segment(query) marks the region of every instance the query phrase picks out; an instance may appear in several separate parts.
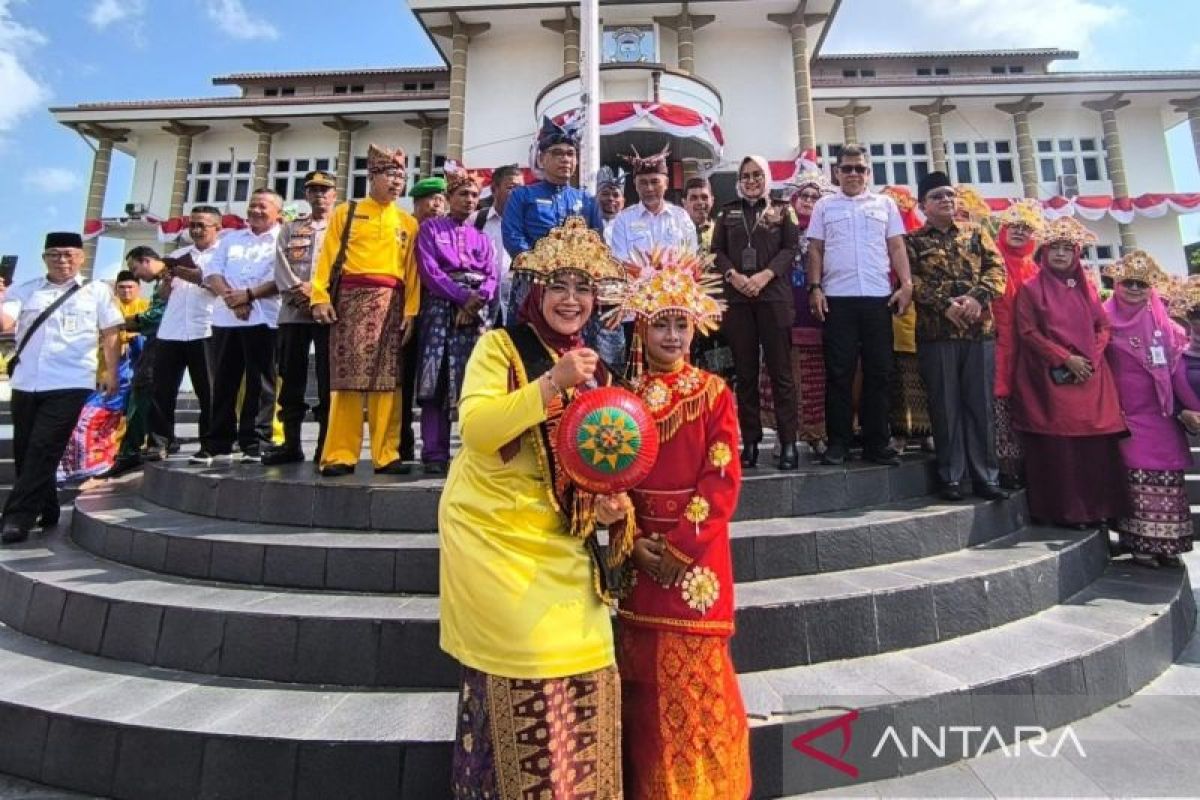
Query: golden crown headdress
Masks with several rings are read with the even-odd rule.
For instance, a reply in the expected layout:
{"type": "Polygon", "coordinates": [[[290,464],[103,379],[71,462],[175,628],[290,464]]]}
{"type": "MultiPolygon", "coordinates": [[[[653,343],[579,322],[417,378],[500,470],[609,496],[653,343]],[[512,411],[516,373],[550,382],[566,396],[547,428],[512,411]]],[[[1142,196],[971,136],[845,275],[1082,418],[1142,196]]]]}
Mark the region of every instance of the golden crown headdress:
{"type": "Polygon", "coordinates": [[[1200,275],[1193,275],[1186,278],[1171,277],[1167,285],[1159,290],[1168,305],[1170,314],[1175,317],[1186,320],[1200,317],[1200,275]]]}
{"type": "Polygon", "coordinates": [[[573,215],[538,241],[533,248],[518,255],[512,265],[513,271],[529,278],[536,283],[547,283],[556,272],[572,271],[584,274],[599,285],[601,296],[610,295],[624,283],[626,276],[624,267],[614,256],[600,234],[589,228],[583,217],[573,215]]]}
{"type": "Polygon", "coordinates": [[[662,316],[684,316],[691,319],[700,333],[707,333],[717,328],[725,307],[724,302],[715,297],[721,290],[720,278],[709,269],[714,257],[710,254],[684,247],[655,247],[649,251],[636,253],[634,261],[625,266],[632,280],[626,287],[622,303],[615,313],[623,317],[632,314],[648,323],[662,316]]]}
{"type": "Polygon", "coordinates": [[[1134,250],[1113,263],[1104,268],[1104,275],[1111,278],[1116,283],[1127,280],[1135,280],[1144,282],[1153,287],[1159,287],[1166,286],[1170,279],[1168,275],[1151,255],[1142,250],[1134,250]]]}
{"type": "Polygon", "coordinates": [[[891,198],[896,204],[901,213],[906,213],[913,210],[917,207],[917,201],[910,190],[906,187],[890,185],[884,187],[881,191],[881,193],[891,198]]]}
{"type": "Polygon", "coordinates": [[[1035,199],[1026,198],[1013,203],[1006,209],[994,216],[996,223],[1000,226],[1023,226],[1032,230],[1034,238],[1038,240],[1043,240],[1047,225],[1041,203],[1035,199]]]}
{"type": "Polygon", "coordinates": [[[823,170],[817,169],[812,169],[801,173],[789,184],[799,190],[807,186],[814,186],[821,195],[833,194],[836,190],[829,178],[823,170]]]}
{"type": "Polygon", "coordinates": [[[1082,248],[1095,243],[1099,239],[1093,232],[1073,217],[1063,216],[1048,223],[1038,238],[1042,244],[1048,244],[1054,242],[1067,242],[1077,247],[1082,248]]]}
{"type": "Polygon", "coordinates": [[[991,210],[981,193],[974,186],[960,184],[956,189],[958,204],[959,208],[969,217],[972,222],[980,223],[991,215],[991,210]]]}

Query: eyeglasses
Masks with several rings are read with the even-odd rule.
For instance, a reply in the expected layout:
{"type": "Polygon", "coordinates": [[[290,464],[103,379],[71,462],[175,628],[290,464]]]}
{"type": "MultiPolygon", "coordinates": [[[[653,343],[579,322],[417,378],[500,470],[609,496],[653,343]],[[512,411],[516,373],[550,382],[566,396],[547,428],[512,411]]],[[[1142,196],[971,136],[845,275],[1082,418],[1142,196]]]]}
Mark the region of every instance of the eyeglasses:
{"type": "Polygon", "coordinates": [[[403,170],[393,168],[379,171],[371,173],[374,175],[382,175],[390,180],[401,179],[405,179],[406,175],[403,170]]]}
{"type": "Polygon", "coordinates": [[[585,283],[581,284],[569,284],[561,282],[553,282],[547,285],[546,290],[548,295],[557,299],[564,299],[572,295],[577,298],[582,299],[592,299],[596,294],[596,288],[594,285],[585,283]]]}
{"type": "Polygon", "coordinates": [[[739,179],[744,182],[763,180],[764,173],[760,171],[756,171],[754,172],[750,172],[740,175],[739,179]]]}
{"type": "Polygon", "coordinates": [[[1143,290],[1149,288],[1149,283],[1143,281],[1132,279],[1121,280],[1120,285],[1124,288],[1134,290],[1143,290]]]}
{"type": "Polygon", "coordinates": [[[821,195],[816,193],[810,193],[807,192],[799,194],[799,199],[804,200],[811,202],[815,202],[820,199],[821,195]]]}
{"type": "Polygon", "coordinates": [[[945,191],[935,191],[928,192],[925,199],[935,201],[952,200],[956,198],[957,194],[953,190],[945,191]]]}
{"type": "Polygon", "coordinates": [[[48,250],[43,253],[43,257],[47,260],[52,261],[69,261],[74,258],[76,251],[74,250],[48,250]]]}
{"type": "Polygon", "coordinates": [[[866,165],[858,164],[840,164],[838,167],[839,171],[844,174],[851,174],[864,175],[869,171],[870,167],[866,165]]]}

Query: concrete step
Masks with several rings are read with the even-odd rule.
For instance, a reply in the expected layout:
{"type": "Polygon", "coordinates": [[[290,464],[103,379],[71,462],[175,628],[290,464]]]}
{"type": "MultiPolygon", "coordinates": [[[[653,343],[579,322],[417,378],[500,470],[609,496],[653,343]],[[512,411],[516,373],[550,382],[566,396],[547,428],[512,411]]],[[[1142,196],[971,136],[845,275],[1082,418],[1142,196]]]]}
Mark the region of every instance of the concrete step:
{"type": "MultiPolygon", "coordinates": [[[[71,544],[62,533],[53,532],[22,545],[0,550],[0,620],[17,630],[82,651],[162,666],[230,676],[336,685],[451,687],[459,680],[457,667],[438,647],[439,598],[427,595],[379,595],[310,591],[282,591],[202,582],[138,570],[100,558],[71,544]]],[[[734,655],[738,670],[750,671],[873,654],[956,637],[1036,613],[1082,589],[1103,570],[1108,545],[1100,533],[1030,529],[984,545],[899,565],[739,584],[734,655]]]]}
{"type": "MultiPolygon", "coordinates": [[[[222,797],[285,798],[396,798],[418,800],[446,797],[456,705],[454,691],[348,691],[211,676],[96,658],[0,628],[0,725],[9,735],[0,750],[0,770],[91,794],[125,799],[222,797]]],[[[1194,620],[1194,608],[1183,570],[1144,571],[1114,562],[1101,579],[1060,606],[995,629],[902,652],[807,667],[751,673],[740,678],[749,714],[756,799],[872,780],[936,766],[952,756],[915,763],[871,755],[886,724],[1040,725],[1048,729],[1087,715],[1134,692],[1162,670],[1181,649],[1194,620]],[[859,713],[844,759],[860,770],[854,779],[793,749],[791,741],[851,707],[859,713]]],[[[835,731],[832,739],[813,742],[813,747],[837,755],[841,742],[835,731]]]]}
{"type": "MultiPolygon", "coordinates": [[[[315,529],[198,517],[150,502],[138,494],[137,480],[78,498],[72,522],[72,537],[78,545],[105,558],[152,571],[202,579],[286,587],[381,592],[436,593],[438,584],[437,532],[382,532],[323,527],[315,529]]],[[[736,581],[762,580],[895,563],[947,553],[1009,534],[1025,524],[1024,505],[1018,499],[997,503],[938,504],[921,497],[858,511],[732,523],[731,536],[736,581]]]]}
{"type": "MultiPolygon", "coordinates": [[[[338,478],[321,478],[309,463],[269,467],[236,464],[190,467],[183,458],[147,466],[142,485],[143,496],[160,505],[194,514],[251,522],[308,526],[421,532],[435,530],[443,477],[409,476],[375,476],[369,463],[360,463],[354,475],[338,478]]],[[[789,473],[763,467],[745,477],[735,520],[764,519],[859,509],[928,495],[936,486],[932,461],[926,456],[912,455],[896,468],[857,463],[847,467],[805,466],[789,473]]]]}
{"type": "MultiPolygon", "coordinates": [[[[942,766],[964,756],[951,746],[941,758],[928,747],[912,758],[912,730],[917,726],[933,741],[949,726],[979,726],[966,754],[974,755],[987,730],[994,725],[1011,748],[1017,726],[1037,726],[1049,730],[1090,715],[1133,694],[1168,667],[1188,642],[1195,624],[1195,601],[1184,569],[1148,570],[1123,561],[1110,563],[1102,577],[1066,602],[1031,617],[964,637],[909,650],[850,660],[740,675],[751,727],[754,798],[770,798],[849,786],[942,766]],[[853,735],[842,738],[840,728],[809,741],[811,747],[853,766],[853,776],[796,749],[796,740],[856,710],[856,718],[847,722],[853,735]],[[904,758],[892,744],[879,748],[889,726],[893,726],[910,756],[904,758]]],[[[951,731],[949,741],[958,742],[962,736],[951,731]]]]}

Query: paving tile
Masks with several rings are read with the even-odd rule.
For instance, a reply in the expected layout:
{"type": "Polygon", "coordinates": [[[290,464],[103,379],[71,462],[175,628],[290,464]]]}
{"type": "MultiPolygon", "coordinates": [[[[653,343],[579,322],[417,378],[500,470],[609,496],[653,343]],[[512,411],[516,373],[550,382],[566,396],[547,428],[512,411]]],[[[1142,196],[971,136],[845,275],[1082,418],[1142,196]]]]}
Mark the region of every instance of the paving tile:
{"type": "Polygon", "coordinates": [[[289,800],[294,796],[297,750],[296,743],[238,738],[214,738],[207,741],[204,749],[200,796],[204,798],[253,798],[257,800],[289,800]]]}
{"type": "Polygon", "coordinates": [[[452,752],[449,746],[411,744],[405,747],[401,787],[399,796],[400,800],[425,800],[429,798],[450,797],[451,756],[452,752]]]}
{"type": "Polygon", "coordinates": [[[258,479],[243,478],[239,476],[224,479],[219,482],[215,507],[220,510],[221,515],[255,523],[260,520],[260,507],[262,492],[266,482],[258,479]]]}
{"type": "Polygon", "coordinates": [[[296,646],[296,663],[295,680],[305,683],[328,683],[351,686],[364,686],[375,685],[381,633],[381,622],[374,620],[344,620],[304,619],[299,622],[298,640],[296,646]]]}
{"type": "Polygon", "coordinates": [[[114,727],[74,719],[57,717],[51,719],[47,733],[42,765],[41,779],[52,785],[100,795],[110,795],[116,755],[118,733],[114,727]]]}
{"type": "Polygon", "coordinates": [[[805,606],[793,605],[785,609],[757,608],[744,608],[738,614],[738,630],[731,642],[731,654],[735,665],[739,672],[745,672],[771,668],[765,665],[789,665],[810,663],[804,620],[805,606]]]}
{"type": "Polygon", "coordinates": [[[829,572],[854,569],[873,565],[872,540],[870,529],[865,526],[861,528],[852,528],[843,530],[821,531],[817,533],[817,560],[820,572],[829,572]]]}
{"type": "Polygon", "coordinates": [[[57,587],[38,582],[33,589],[22,631],[38,638],[49,641],[55,641],[57,636],[66,600],[66,593],[57,587]]]}
{"type": "Polygon", "coordinates": [[[203,742],[199,736],[158,729],[152,730],[130,727],[121,732],[113,791],[119,797],[155,797],[190,800],[199,796],[203,742]]]}
{"type": "Polygon", "coordinates": [[[0,705],[0,729],[4,735],[0,737],[0,771],[27,776],[39,776],[46,736],[49,724],[49,716],[39,710],[18,706],[0,705]]]}
{"type": "Polygon", "coordinates": [[[208,576],[211,580],[250,584],[263,584],[265,546],[241,542],[214,541],[211,544],[211,556],[208,576]]]}
{"type": "Polygon", "coordinates": [[[943,640],[975,632],[986,628],[988,623],[987,594],[984,580],[978,576],[954,581],[939,583],[933,586],[933,594],[939,639],[943,640]]]}
{"type": "Polygon", "coordinates": [[[175,537],[168,540],[164,566],[165,570],[171,574],[189,577],[202,578],[208,578],[211,563],[212,543],[208,541],[175,537]]]}
{"type": "Polygon", "coordinates": [[[755,580],[759,580],[816,573],[819,569],[817,558],[817,541],[816,536],[810,534],[790,536],[761,536],[752,538],[755,580]]]}
{"type": "Polygon", "coordinates": [[[220,674],[272,680],[291,680],[295,673],[295,656],[299,622],[294,618],[283,618],[272,615],[239,614],[226,616],[220,656],[220,674]]]}
{"type": "Polygon", "coordinates": [[[316,495],[311,486],[297,483],[265,481],[262,486],[259,519],[266,523],[310,526],[314,518],[314,504],[316,495]]]}
{"type": "Polygon", "coordinates": [[[86,653],[99,653],[109,606],[109,601],[89,595],[73,593],[67,597],[56,641],[69,648],[86,653]]]}
{"type": "Polygon", "coordinates": [[[326,526],[342,528],[367,529],[371,527],[371,505],[370,490],[355,489],[332,482],[324,482],[317,485],[314,495],[312,525],[317,526],[326,526]]]}
{"type": "Polygon", "coordinates": [[[356,591],[375,592],[389,592],[393,590],[395,578],[395,556],[394,552],[368,549],[333,548],[328,551],[326,561],[326,581],[328,585],[351,588],[356,591]]]}
{"type": "MultiPolygon", "coordinates": [[[[297,800],[323,800],[336,797],[342,800],[394,800],[401,791],[401,775],[404,758],[404,748],[398,744],[340,743],[305,743],[300,746],[298,753],[297,800]]],[[[430,798],[442,795],[428,794],[430,798]]]]}
{"type": "Polygon", "coordinates": [[[268,585],[301,588],[321,588],[326,586],[325,573],[326,548],[317,547],[267,546],[264,553],[263,582],[268,585]]]}
{"type": "Polygon", "coordinates": [[[151,664],[155,663],[155,656],[164,612],[161,607],[127,602],[112,602],[110,606],[99,653],[107,658],[151,664]]]}
{"type": "Polygon", "coordinates": [[[872,596],[840,598],[811,606],[805,613],[806,636],[812,663],[869,655],[878,652],[875,611],[872,596]]]}
{"type": "Polygon", "coordinates": [[[161,666],[203,673],[215,672],[220,665],[223,622],[218,616],[204,612],[183,608],[166,608],[164,614],[154,662],[161,666]]]}
{"type": "Polygon", "coordinates": [[[134,535],[130,553],[129,565],[153,571],[161,571],[165,568],[168,542],[167,538],[153,533],[138,531],[134,535]]]}
{"type": "Polygon", "coordinates": [[[449,688],[458,686],[462,668],[448,655],[441,650],[438,643],[439,629],[437,625],[407,624],[402,622],[385,620],[382,624],[380,639],[377,676],[377,684],[387,686],[449,688]],[[424,654],[421,658],[413,658],[414,653],[424,654]]]}
{"type": "Polygon", "coordinates": [[[878,644],[880,653],[928,644],[939,640],[932,586],[922,586],[910,590],[885,593],[874,598],[876,611],[878,644]]]}

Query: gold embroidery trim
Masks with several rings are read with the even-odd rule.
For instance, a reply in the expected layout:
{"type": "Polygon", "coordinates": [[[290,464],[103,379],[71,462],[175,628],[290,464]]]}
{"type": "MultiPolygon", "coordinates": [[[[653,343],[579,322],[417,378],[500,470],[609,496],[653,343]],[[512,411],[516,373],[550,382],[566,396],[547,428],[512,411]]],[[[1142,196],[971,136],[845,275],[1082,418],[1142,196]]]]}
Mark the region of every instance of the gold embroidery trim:
{"type": "Polygon", "coordinates": [[[632,622],[659,625],[670,627],[694,629],[717,632],[726,632],[733,633],[735,624],[731,621],[686,620],[637,614],[626,610],[618,610],[619,616],[632,622]]]}
{"type": "Polygon", "coordinates": [[[656,414],[656,423],[661,443],[669,441],[680,429],[684,424],[695,421],[705,409],[711,410],[724,387],[724,383],[718,377],[709,375],[703,386],[692,395],[679,400],[670,411],[660,417],[656,414]]]}

